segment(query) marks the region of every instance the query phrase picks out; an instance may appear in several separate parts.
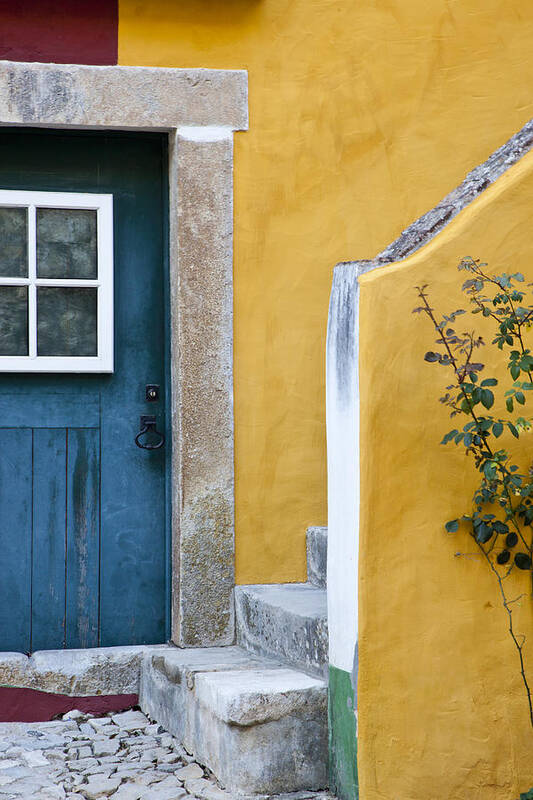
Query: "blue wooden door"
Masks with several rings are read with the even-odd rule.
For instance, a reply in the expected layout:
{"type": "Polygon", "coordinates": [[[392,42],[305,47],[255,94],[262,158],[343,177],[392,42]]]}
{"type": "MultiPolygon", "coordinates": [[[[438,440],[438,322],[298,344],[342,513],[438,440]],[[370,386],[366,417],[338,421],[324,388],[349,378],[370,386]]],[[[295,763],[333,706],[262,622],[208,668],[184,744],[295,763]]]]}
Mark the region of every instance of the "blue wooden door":
{"type": "MultiPolygon", "coordinates": [[[[109,194],[113,195],[114,270],[114,372],[110,374],[0,373],[0,650],[29,652],[41,649],[72,648],[165,642],[168,631],[168,495],[169,435],[165,447],[150,451],[135,446],[141,415],[155,414],[158,429],[165,433],[168,357],[166,137],[157,135],[42,132],[3,129],[0,133],[0,190],[109,194]],[[159,385],[159,399],[147,401],[146,385],[159,385]]],[[[0,353],[8,350],[17,325],[0,287],[0,353]]],[[[0,224],[0,262],[14,251],[8,230],[0,224]]]]}

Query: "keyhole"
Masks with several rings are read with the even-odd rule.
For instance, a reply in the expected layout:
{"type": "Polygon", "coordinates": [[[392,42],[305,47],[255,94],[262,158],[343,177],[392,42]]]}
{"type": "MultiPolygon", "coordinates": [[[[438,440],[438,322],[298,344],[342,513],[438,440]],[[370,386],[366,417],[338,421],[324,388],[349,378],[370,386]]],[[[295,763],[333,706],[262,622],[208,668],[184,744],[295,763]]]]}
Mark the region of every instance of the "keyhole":
{"type": "Polygon", "coordinates": [[[150,402],[158,401],[160,396],[160,386],[153,384],[147,384],[145,391],[145,399],[150,402]]]}

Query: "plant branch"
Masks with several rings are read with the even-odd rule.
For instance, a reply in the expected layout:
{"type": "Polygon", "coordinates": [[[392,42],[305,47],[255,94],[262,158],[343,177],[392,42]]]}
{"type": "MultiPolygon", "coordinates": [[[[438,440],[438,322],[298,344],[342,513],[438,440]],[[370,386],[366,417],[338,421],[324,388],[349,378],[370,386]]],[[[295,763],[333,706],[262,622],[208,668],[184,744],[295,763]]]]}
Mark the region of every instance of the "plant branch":
{"type": "Polygon", "coordinates": [[[503,585],[502,578],[480,543],[476,541],[476,543],[486,560],[491,570],[496,577],[502,599],[503,606],[508,615],[509,625],[508,631],[518,652],[520,665],[520,672],[527,696],[529,712],[530,723],[533,728],[533,706],[531,692],[526,675],[523,654],[523,648],[526,638],[524,634],[518,634],[522,637],[522,643],[519,642],[513,628],[513,611],[509,606],[520,598],[508,602],[503,585]]]}

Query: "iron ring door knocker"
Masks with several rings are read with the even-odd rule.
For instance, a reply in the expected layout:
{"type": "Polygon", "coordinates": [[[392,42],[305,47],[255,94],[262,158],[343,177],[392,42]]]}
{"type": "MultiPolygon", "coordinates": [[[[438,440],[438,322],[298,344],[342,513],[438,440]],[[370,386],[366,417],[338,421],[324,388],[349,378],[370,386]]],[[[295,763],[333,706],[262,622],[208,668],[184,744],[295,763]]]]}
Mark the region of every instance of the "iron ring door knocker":
{"type": "Polygon", "coordinates": [[[156,419],[155,415],[141,415],[140,420],[140,425],[141,429],[135,438],[135,444],[142,449],[153,450],[160,449],[165,443],[165,435],[156,429],[156,419]],[[159,437],[159,440],[154,443],[141,443],[140,441],[141,437],[148,433],[152,433],[159,437]]]}

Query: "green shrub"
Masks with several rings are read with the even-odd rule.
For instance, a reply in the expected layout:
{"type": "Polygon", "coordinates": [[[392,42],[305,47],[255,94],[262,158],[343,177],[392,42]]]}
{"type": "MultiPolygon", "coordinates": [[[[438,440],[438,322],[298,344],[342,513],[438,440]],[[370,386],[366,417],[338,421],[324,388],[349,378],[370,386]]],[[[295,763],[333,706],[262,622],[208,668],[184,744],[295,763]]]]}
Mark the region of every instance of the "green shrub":
{"type": "MultiPolygon", "coordinates": [[[[496,580],[507,619],[509,632],[517,652],[521,676],[527,699],[530,724],[533,728],[533,697],[526,674],[524,652],[526,635],[514,629],[513,608],[526,594],[516,595],[516,572],[529,572],[533,578],[533,465],[516,464],[507,443],[533,431],[533,418],[524,416],[524,409],[533,393],[533,350],[527,347],[533,325],[533,283],[526,284],[522,273],[491,275],[485,269],[487,265],[466,257],[457,268],[470,274],[461,286],[469,301],[470,313],[461,308],[441,315],[431,305],[426,285],[416,287],[421,304],[412,311],[428,318],[436,336],[435,347],[424,354],[425,361],[443,368],[447,375],[445,394],[439,400],[456,420],[456,428],[445,433],[441,444],[461,447],[479,475],[479,483],[468,509],[444,525],[449,535],[465,528],[496,580]],[[480,361],[479,355],[486,343],[483,337],[468,328],[470,314],[481,314],[493,328],[488,366],[480,361]],[[502,360],[499,351],[507,356],[506,386],[488,372],[495,362],[502,360]],[[500,402],[495,404],[495,392],[499,393],[500,402]]],[[[533,799],[533,788],[519,800],[533,799]]],[[[530,452],[530,447],[524,447],[524,452],[530,452]]]]}

